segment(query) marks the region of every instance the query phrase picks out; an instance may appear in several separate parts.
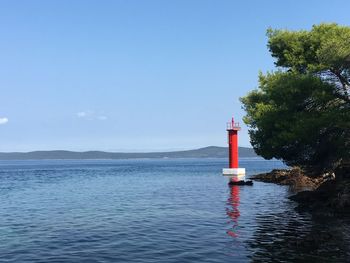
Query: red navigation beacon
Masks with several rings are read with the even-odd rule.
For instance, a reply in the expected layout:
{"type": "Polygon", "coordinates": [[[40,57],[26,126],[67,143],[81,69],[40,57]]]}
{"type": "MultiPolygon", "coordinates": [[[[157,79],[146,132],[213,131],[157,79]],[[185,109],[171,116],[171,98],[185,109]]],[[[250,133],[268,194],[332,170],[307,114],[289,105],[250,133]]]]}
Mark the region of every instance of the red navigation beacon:
{"type": "Polygon", "coordinates": [[[238,133],[241,129],[238,122],[234,122],[234,118],[232,118],[231,122],[227,123],[228,140],[229,148],[229,168],[224,168],[223,171],[223,175],[229,177],[231,182],[232,181],[237,181],[244,180],[245,174],[245,168],[239,168],[238,155],[238,133]]]}

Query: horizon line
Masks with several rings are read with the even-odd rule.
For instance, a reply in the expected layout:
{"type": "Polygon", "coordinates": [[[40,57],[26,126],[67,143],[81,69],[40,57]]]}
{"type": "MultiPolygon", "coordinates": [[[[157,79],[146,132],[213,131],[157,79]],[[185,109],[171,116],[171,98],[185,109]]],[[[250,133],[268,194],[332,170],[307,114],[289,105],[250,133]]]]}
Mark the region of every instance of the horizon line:
{"type": "MultiPolygon", "coordinates": [[[[221,148],[228,148],[228,146],[221,146],[209,145],[211,146],[206,146],[193,148],[181,149],[168,149],[160,150],[162,149],[154,150],[125,150],[67,150],[63,149],[47,150],[40,150],[20,151],[0,151],[0,153],[5,153],[3,154],[10,153],[23,153],[44,152],[55,152],[53,151],[60,152],[74,152],[78,153],[95,152],[117,153],[156,153],[173,152],[190,151],[197,150],[214,147],[221,148]]],[[[246,148],[253,149],[253,147],[241,146],[237,146],[240,148],[246,148]]]]}

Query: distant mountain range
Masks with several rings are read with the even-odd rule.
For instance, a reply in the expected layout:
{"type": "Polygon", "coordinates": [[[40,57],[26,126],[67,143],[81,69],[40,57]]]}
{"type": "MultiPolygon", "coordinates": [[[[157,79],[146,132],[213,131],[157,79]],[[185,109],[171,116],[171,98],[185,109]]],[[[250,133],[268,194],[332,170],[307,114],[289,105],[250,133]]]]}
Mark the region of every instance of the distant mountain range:
{"type": "MultiPolygon", "coordinates": [[[[121,159],[144,158],[228,158],[228,148],[226,147],[209,146],[209,147],[202,148],[193,150],[162,152],[129,153],[117,152],[91,151],[82,152],[66,151],[62,150],[46,151],[18,152],[14,152],[0,153],[0,160],[14,160],[47,159],[121,159]]],[[[257,156],[252,148],[243,147],[239,147],[239,153],[240,157],[257,157],[257,156]]]]}

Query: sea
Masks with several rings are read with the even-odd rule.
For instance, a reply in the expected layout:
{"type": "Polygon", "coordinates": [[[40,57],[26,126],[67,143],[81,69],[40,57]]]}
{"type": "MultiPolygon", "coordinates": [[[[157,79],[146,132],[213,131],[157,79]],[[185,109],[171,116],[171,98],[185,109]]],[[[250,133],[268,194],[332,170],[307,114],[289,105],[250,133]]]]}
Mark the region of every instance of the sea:
{"type": "MultiPolygon", "coordinates": [[[[330,218],[316,218],[307,212],[299,213],[295,208],[297,204],[287,198],[295,192],[287,186],[258,182],[254,182],[253,186],[228,186],[228,180],[222,174],[222,169],[228,165],[225,159],[132,159],[128,160],[46,160],[0,161],[0,262],[198,262],[350,262],[350,223],[342,219],[330,218]]],[[[252,175],[286,167],[280,161],[255,158],[242,158],[239,165],[246,168],[248,180],[252,175]]]]}

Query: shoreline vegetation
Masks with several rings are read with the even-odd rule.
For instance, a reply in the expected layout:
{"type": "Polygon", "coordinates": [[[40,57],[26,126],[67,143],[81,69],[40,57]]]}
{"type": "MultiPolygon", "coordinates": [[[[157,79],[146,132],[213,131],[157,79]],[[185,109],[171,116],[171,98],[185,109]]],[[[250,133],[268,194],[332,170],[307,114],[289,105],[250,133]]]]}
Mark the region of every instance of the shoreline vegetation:
{"type": "Polygon", "coordinates": [[[316,215],[338,215],[350,217],[350,40],[350,27],[339,25],[335,23],[322,23],[314,26],[309,30],[296,30],[298,31],[267,29],[268,42],[267,46],[271,55],[275,60],[275,70],[265,73],[260,73],[258,87],[240,99],[246,114],[243,119],[249,130],[251,144],[258,155],[266,159],[275,158],[282,161],[290,167],[300,167],[289,170],[276,170],[266,174],[256,176],[255,180],[289,185],[299,193],[289,198],[299,203],[297,209],[301,211],[308,211],[316,215]]]}

